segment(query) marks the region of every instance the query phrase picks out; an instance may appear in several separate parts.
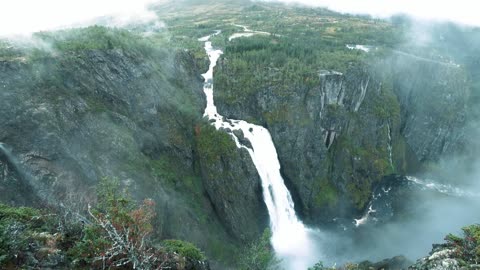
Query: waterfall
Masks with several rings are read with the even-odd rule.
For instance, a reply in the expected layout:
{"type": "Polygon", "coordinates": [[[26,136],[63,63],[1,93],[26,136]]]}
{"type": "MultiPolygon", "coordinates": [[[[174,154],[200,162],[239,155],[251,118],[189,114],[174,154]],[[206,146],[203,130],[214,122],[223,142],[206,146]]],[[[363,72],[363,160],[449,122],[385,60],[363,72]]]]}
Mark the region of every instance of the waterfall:
{"type": "Polygon", "coordinates": [[[387,130],[388,140],[387,147],[389,154],[389,160],[392,171],[394,171],[393,158],[393,150],[392,143],[391,128],[389,123],[387,123],[387,130]]]}
{"type": "Polygon", "coordinates": [[[272,233],[271,243],[275,251],[284,262],[289,269],[306,269],[315,263],[315,249],[309,235],[314,232],[307,229],[297,216],[294,209],[294,204],[290,193],[285,185],[280,172],[280,164],[278,160],[277,153],[270,134],[268,130],[261,126],[255,125],[242,120],[238,120],[226,119],[218,113],[214,103],[213,92],[213,71],[223,51],[213,48],[210,39],[211,36],[219,34],[219,30],[215,34],[198,39],[205,43],[205,49],[210,61],[209,69],[203,76],[205,80],[204,87],[207,103],[204,116],[208,118],[217,129],[223,129],[227,131],[234,140],[238,148],[246,149],[249,153],[261,179],[264,199],[269,214],[272,233]],[[246,139],[250,141],[252,149],[241,144],[239,139],[232,133],[236,130],[242,131],[246,139]]]}
{"type": "Polygon", "coordinates": [[[412,176],[406,176],[407,180],[417,184],[424,189],[436,191],[450,196],[457,197],[468,197],[472,198],[476,197],[480,197],[480,194],[474,191],[470,190],[463,189],[449,184],[445,184],[439,183],[429,179],[422,179],[412,176]]]}
{"type": "Polygon", "coordinates": [[[10,150],[6,148],[4,143],[0,142],[0,157],[2,154],[7,162],[8,162],[10,166],[13,166],[11,168],[21,175],[24,176],[23,172],[19,166],[19,164],[15,157],[12,154],[10,150]]]}
{"type": "MultiPolygon", "coordinates": [[[[20,177],[25,181],[25,184],[29,185],[33,185],[34,181],[33,182],[32,177],[29,173],[29,172],[24,169],[22,165],[19,161],[9,149],[11,147],[7,147],[4,143],[0,142],[0,158],[3,156],[4,159],[7,163],[11,170],[15,171],[18,175],[20,177]]],[[[37,189],[39,189],[38,186],[37,189]]]]}

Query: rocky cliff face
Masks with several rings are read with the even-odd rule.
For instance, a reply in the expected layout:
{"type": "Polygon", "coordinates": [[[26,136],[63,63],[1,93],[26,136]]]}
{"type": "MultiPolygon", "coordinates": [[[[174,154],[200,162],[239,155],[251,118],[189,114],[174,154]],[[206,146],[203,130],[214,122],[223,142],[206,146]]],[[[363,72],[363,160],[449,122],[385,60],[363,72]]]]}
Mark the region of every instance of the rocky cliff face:
{"type": "Polygon", "coordinates": [[[361,209],[369,198],[371,183],[379,180],[379,176],[391,172],[397,161],[389,158],[389,145],[393,145],[391,137],[397,136],[399,128],[398,112],[390,91],[364,69],[357,67],[344,74],[332,71],[319,71],[319,84],[312,87],[304,85],[293,85],[280,92],[274,87],[262,89],[250,98],[247,104],[239,103],[233,104],[225,102],[223,89],[217,87],[219,94],[217,101],[220,111],[229,117],[240,119],[255,119],[269,129],[276,145],[285,178],[296,199],[301,213],[314,222],[325,221],[327,216],[331,218],[351,215],[355,208],[361,209]],[[380,97],[394,105],[389,107],[377,103],[380,97]]]}
{"type": "MultiPolygon", "coordinates": [[[[249,94],[237,101],[233,98],[236,94],[227,89],[223,80],[216,84],[216,99],[220,113],[231,118],[252,120],[260,123],[270,130],[278,152],[283,174],[297,202],[296,206],[307,221],[316,223],[356,215],[365,208],[371,196],[372,185],[390,173],[402,173],[415,170],[424,161],[437,160],[444,154],[457,148],[461,145],[468,85],[462,70],[458,67],[433,62],[403,54],[388,60],[383,67],[358,65],[351,66],[344,74],[334,71],[318,71],[319,83],[315,85],[294,81],[281,85],[269,83],[254,90],[246,89],[249,94]],[[439,109],[448,114],[440,113],[439,109]]],[[[218,73],[234,77],[227,54],[218,69],[218,73]]]]}
{"type": "Polygon", "coordinates": [[[394,81],[394,88],[402,109],[402,134],[420,162],[431,161],[436,161],[447,153],[451,154],[462,152],[465,141],[466,107],[468,102],[470,90],[465,71],[458,65],[451,63],[434,62],[399,52],[395,52],[388,65],[394,81]]]}
{"type": "Polygon", "coordinates": [[[221,221],[227,225],[227,229],[231,234],[236,236],[243,241],[247,241],[258,236],[257,233],[268,226],[268,217],[266,207],[262,198],[262,191],[260,183],[260,179],[248,153],[245,149],[238,149],[228,133],[218,132],[213,126],[205,125],[197,128],[197,142],[199,153],[198,157],[202,180],[205,190],[213,205],[215,211],[221,221]]]}
{"type": "MultiPolygon", "coordinates": [[[[188,51],[147,47],[137,50],[134,43],[126,47],[108,43],[103,48],[65,49],[0,58],[0,199],[14,205],[44,205],[82,210],[95,199],[93,188],[101,177],[115,177],[139,199],[149,197],[157,201],[157,236],[190,240],[217,257],[228,258],[236,244],[256,238],[268,222],[257,173],[247,153],[236,148],[231,138],[209,126],[201,117],[205,105],[200,75],[204,69],[188,51]]],[[[353,64],[344,72],[318,70],[313,81],[285,80],[286,76],[271,68],[271,76],[255,89],[247,89],[242,95],[229,91],[224,79],[234,83],[237,77],[226,52],[215,73],[225,75],[220,83],[215,76],[215,99],[220,112],[227,117],[259,123],[270,129],[277,150],[286,182],[296,202],[297,209],[307,223],[328,223],[334,218],[350,219],[360,215],[370,201],[373,187],[386,175],[416,170],[423,163],[437,160],[463,146],[465,109],[469,91],[463,70],[455,65],[435,62],[405,54],[398,54],[375,65],[353,64]]]]}
{"type": "MultiPolygon", "coordinates": [[[[90,49],[41,52],[40,56],[25,55],[19,58],[0,59],[0,140],[5,148],[0,153],[0,200],[15,205],[35,205],[41,204],[85,210],[86,204],[95,201],[94,185],[103,177],[118,178],[138,199],[153,198],[157,203],[158,221],[156,233],[161,237],[185,239],[194,242],[206,251],[220,257],[239,241],[248,241],[259,235],[266,221],[254,217],[265,212],[260,195],[254,191],[258,188],[258,179],[246,154],[240,152],[224,157],[212,167],[205,161],[197,144],[195,126],[203,125],[202,115],[205,105],[200,74],[204,68],[197,63],[188,51],[155,47],[137,51],[135,42],[128,48],[90,49]],[[223,172],[223,179],[209,176],[223,172]]],[[[213,142],[203,146],[203,150],[217,147],[213,142]]]]}

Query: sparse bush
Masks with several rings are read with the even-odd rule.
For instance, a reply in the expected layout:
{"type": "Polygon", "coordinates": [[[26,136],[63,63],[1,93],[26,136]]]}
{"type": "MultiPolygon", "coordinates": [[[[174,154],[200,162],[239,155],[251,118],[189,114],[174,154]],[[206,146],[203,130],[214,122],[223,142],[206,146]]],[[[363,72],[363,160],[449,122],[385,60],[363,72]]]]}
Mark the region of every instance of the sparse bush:
{"type": "Polygon", "coordinates": [[[175,240],[166,240],[164,248],[156,248],[151,237],[153,230],[152,221],[155,215],[153,200],[147,199],[140,204],[135,203],[130,197],[128,193],[121,190],[118,181],[106,178],[98,184],[98,204],[94,207],[89,205],[88,210],[89,217],[83,217],[78,213],[76,215],[46,212],[26,207],[11,207],[0,203],[0,269],[6,269],[28,268],[48,266],[81,269],[161,269],[190,261],[202,261],[206,259],[202,252],[191,243],[175,240]],[[64,219],[71,216],[70,221],[64,219]]]}
{"type": "Polygon", "coordinates": [[[96,264],[101,263],[105,267],[117,267],[128,265],[135,269],[149,269],[153,267],[157,264],[159,259],[156,255],[157,251],[150,245],[149,238],[153,228],[151,223],[155,214],[153,201],[148,199],[144,200],[143,204],[137,208],[132,200],[128,198],[128,194],[121,191],[117,181],[105,178],[99,185],[98,194],[99,202],[98,207],[94,209],[90,205],[88,211],[92,222],[86,226],[84,231],[85,235],[77,244],[70,254],[77,257],[86,264],[96,264]]]}
{"type": "Polygon", "coordinates": [[[0,269],[8,268],[24,267],[36,259],[37,266],[44,261],[52,260],[59,264],[64,262],[61,257],[53,258],[49,255],[57,255],[59,251],[58,247],[63,243],[64,237],[56,232],[55,214],[47,214],[43,213],[39,210],[27,207],[12,207],[0,203],[0,269]]]}
{"type": "Polygon", "coordinates": [[[191,243],[179,240],[166,240],[162,242],[162,246],[164,247],[167,252],[174,252],[184,257],[186,257],[191,259],[200,261],[201,260],[205,260],[205,256],[204,255],[196,246],[191,243]]]}

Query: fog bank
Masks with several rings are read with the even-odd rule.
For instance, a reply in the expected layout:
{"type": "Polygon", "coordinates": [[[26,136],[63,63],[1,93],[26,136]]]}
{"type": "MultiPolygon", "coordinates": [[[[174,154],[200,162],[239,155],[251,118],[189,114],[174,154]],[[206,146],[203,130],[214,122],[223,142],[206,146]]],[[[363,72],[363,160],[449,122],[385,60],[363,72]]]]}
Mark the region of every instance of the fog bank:
{"type": "Polygon", "coordinates": [[[45,0],[41,1],[35,0],[3,0],[0,4],[0,36],[19,35],[27,35],[34,32],[60,29],[78,26],[87,26],[95,23],[95,19],[101,17],[110,17],[110,26],[123,26],[131,22],[146,22],[156,20],[157,18],[156,14],[148,9],[149,4],[157,1],[151,0],[123,0],[119,1],[111,0],[45,0]]]}

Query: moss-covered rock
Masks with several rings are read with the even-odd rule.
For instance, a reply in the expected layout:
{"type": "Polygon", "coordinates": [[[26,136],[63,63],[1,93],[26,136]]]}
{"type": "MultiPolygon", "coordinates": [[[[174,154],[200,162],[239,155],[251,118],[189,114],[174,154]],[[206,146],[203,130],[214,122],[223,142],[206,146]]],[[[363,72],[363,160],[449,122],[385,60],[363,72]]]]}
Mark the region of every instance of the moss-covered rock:
{"type": "Polygon", "coordinates": [[[197,153],[199,161],[199,169],[202,175],[203,184],[219,218],[223,221],[230,233],[237,239],[245,243],[257,238],[268,224],[267,210],[262,198],[262,193],[260,179],[248,153],[245,149],[241,149],[237,148],[232,137],[223,131],[219,131],[207,123],[205,123],[196,128],[197,153]]]}

